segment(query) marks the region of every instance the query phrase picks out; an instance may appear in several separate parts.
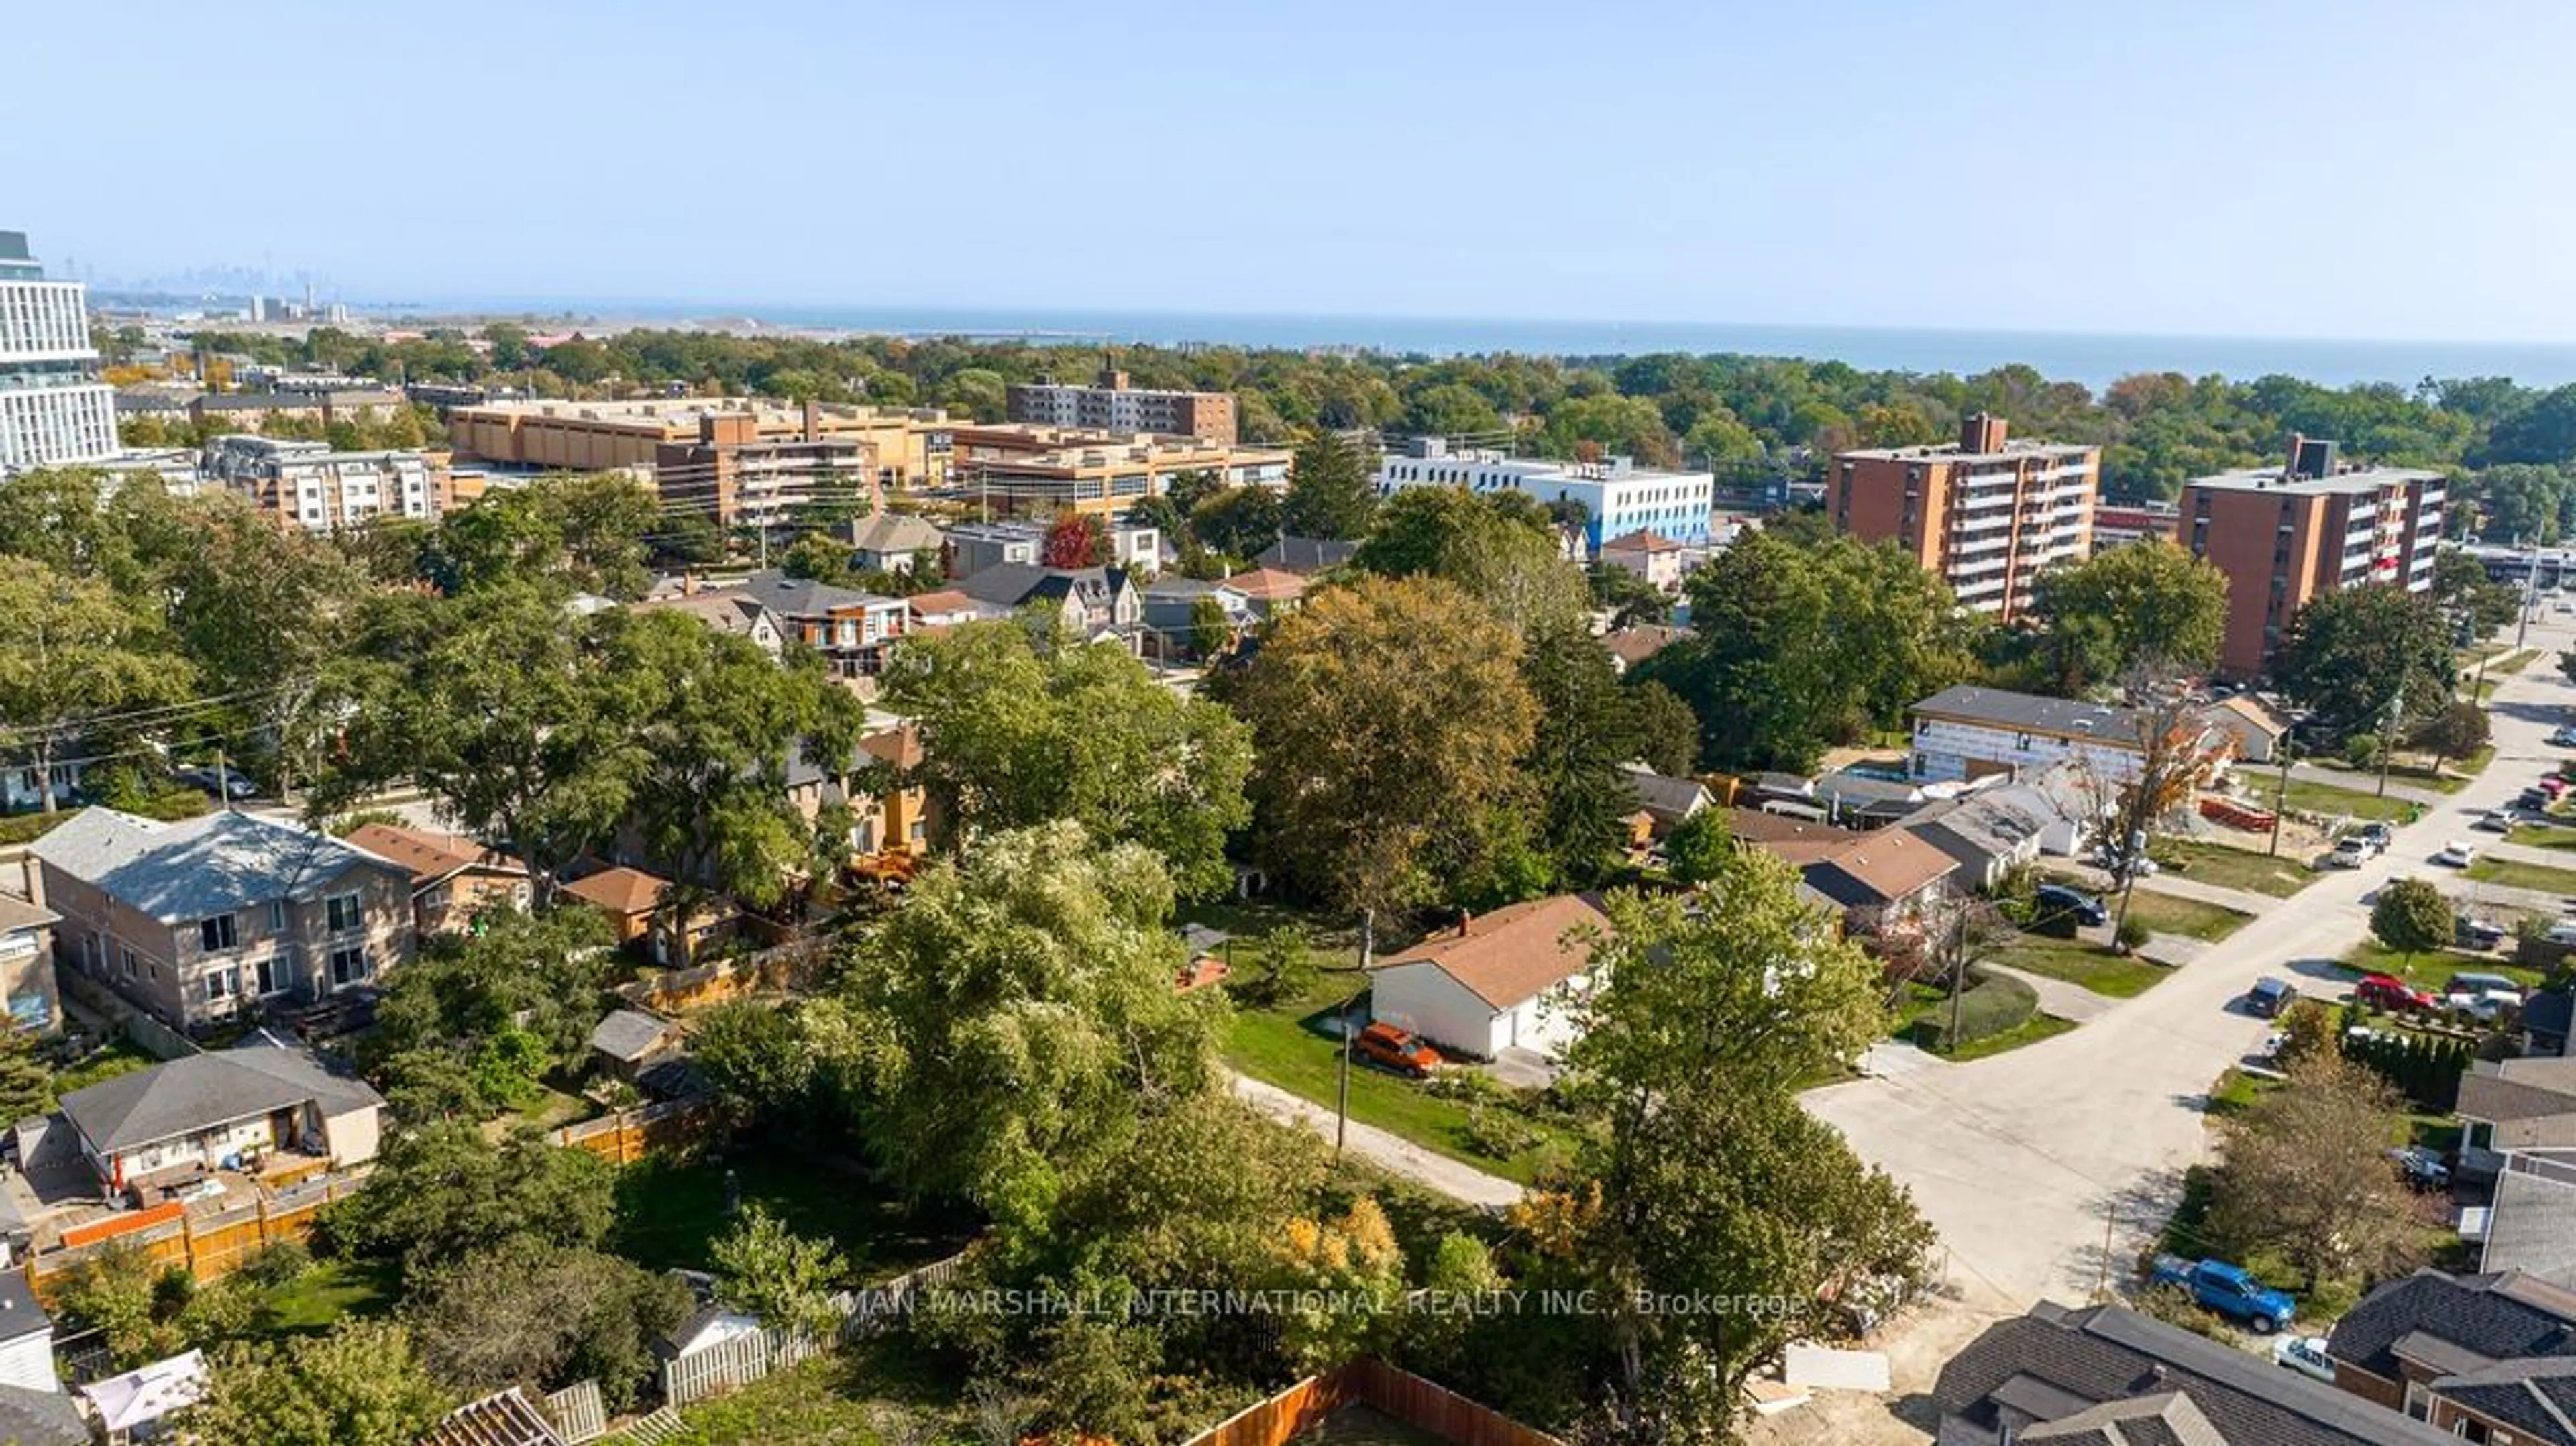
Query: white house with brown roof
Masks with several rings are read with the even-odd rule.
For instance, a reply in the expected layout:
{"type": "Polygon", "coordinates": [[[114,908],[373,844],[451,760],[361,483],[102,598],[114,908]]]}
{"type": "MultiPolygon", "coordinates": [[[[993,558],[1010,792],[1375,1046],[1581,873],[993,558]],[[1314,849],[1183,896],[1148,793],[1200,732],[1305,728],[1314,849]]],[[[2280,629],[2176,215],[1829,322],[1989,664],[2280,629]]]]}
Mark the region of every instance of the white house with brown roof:
{"type": "Polygon", "coordinates": [[[1512,1047],[1555,1056],[1577,1037],[1571,999],[1586,983],[1594,936],[1607,936],[1610,923],[1597,895],[1560,895],[1517,904],[1466,920],[1456,927],[1396,953],[1372,971],[1372,1018],[1417,1034],[1452,1052],[1488,1059],[1512,1047]]]}
{"type": "Polygon", "coordinates": [[[1652,587],[1669,595],[1677,595],[1681,590],[1685,572],[1686,550],[1681,543],[1650,530],[1636,530],[1601,544],[1599,555],[1601,563],[1627,570],[1652,587]]]}

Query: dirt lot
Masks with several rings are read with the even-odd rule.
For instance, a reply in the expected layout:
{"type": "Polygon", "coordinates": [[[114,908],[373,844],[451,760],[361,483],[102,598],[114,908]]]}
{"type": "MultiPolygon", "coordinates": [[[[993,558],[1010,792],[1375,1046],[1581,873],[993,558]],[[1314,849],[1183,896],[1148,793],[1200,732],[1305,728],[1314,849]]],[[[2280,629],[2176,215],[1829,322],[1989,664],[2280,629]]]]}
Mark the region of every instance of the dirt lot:
{"type": "Polygon", "coordinates": [[[1888,1354],[1894,1391],[1885,1396],[1853,1391],[1818,1391],[1809,1402],[1776,1415],[1756,1417],[1747,1425],[1746,1440],[1753,1446],[1920,1446],[1932,1438],[1938,1419],[1928,1396],[1943,1364],[1992,1323],[2014,1313],[1992,1299],[1980,1305],[1952,1291],[1910,1308],[1859,1345],[1888,1354]]]}

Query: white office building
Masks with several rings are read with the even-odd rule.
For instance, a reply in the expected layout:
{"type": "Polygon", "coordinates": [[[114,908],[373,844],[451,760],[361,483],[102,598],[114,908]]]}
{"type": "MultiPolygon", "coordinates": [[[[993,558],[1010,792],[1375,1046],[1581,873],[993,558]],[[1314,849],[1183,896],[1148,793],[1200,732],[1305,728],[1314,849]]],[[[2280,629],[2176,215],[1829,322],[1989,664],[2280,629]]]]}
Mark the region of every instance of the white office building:
{"type": "Polygon", "coordinates": [[[1643,530],[1686,545],[1710,543],[1715,487],[1712,473],[1664,472],[1637,467],[1629,457],[1615,456],[1591,463],[1515,458],[1491,451],[1450,451],[1443,438],[1414,438],[1403,453],[1382,459],[1375,481],[1381,497],[1412,487],[1455,486],[1480,494],[1506,490],[1519,491],[1543,503],[1574,502],[1585,508],[1586,555],[1597,555],[1605,542],[1643,530]]]}
{"type": "Polygon", "coordinates": [[[118,451],[113,390],[96,379],[98,357],[88,334],[84,285],[74,281],[46,281],[21,232],[0,231],[0,475],[29,468],[98,462],[118,451]]]}

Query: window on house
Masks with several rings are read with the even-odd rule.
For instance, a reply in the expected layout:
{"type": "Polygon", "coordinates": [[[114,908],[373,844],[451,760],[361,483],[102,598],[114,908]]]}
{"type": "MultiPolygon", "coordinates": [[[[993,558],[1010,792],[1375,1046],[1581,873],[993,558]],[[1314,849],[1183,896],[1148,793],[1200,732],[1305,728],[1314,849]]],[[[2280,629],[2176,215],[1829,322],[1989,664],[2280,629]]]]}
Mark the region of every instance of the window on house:
{"type": "Polygon", "coordinates": [[[122,948],[120,964],[122,976],[130,981],[135,977],[137,959],[131,948],[122,948]]]}
{"type": "Polygon", "coordinates": [[[362,922],[359,894],[349,893],[329,897],[326,901],[327,927],[334,933],[358,928],[362,922]]]}
{"type": "Polygon", "coordinates": [[[268,927],[271,933],[283,933],[286,927],[285,914],[285,905],[283,900],[272,900],[268,907],[268,927]]]}
{"type": "Polygon", "coordinates": [[[282,957],[270,956],[258,961],[255,970],[256,991],[263,996],[285,992],[289,986],[289,975],[286,962],[282,957]]]}
{"type": "Polygon", "coordinates": [[[203,982],[205,998],[210,1003],[217,1003],[231,999],[237,991],[237,976],[234,970],[229,967],[213,971],[204,976],[203,982]]]}
{"type": "Polygon", "coordinates": [[[364,947],[351,947],[334,950],[329,956],[333,987],[340,987],[360,982],[368,978],[368,962],[364,947]]]}
{"type": "Polygon", "coordinates": [[[204,949],[211,950],[231,949],[237,946],[237,921],[234,915],[227,914],[207,918],[200,922],[201,945],[204,949]]]}

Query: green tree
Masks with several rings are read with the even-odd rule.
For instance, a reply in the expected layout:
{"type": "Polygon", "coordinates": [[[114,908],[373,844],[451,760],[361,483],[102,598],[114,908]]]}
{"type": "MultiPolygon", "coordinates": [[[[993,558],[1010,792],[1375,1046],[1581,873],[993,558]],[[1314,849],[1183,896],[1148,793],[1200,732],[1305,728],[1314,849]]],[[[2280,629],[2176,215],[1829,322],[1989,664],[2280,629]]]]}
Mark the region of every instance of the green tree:
{"type": "Polygon", "coordinates": [[[596,1250],[559,1247],[522,1238],[437,1266],[413,1286],[401,1315],[427,1371],[452,1391],[477,1397],[515,1385],[545,1393],[582,1379],[597,1379],[610,1410],[628,1410],[656,1371],[655,1342],[685,1319],[694,1303],[683,1282],[596,1250]]]}
{"type": "Polygon", "coordinates": [[[1566,1189],[1525,1202],[1514,1217],[1546,1251],[1553,1233],[1535,1229],[1552,1214],[1577,1223],[1555,1240],[1589,1281],[1620,1283],[1600,1333],[1620,1417],[1632,1429],[1650,1419],[1678,1438],[1721,1439],[1730,1428],[1745,1379],[1793,1339],[1831,1339],[1848,1331],[1829,1304],[1920,1278],[1933,1235],[1902,1188],[1855,1158],[1839,1135],[1798,1108],[1797,1083],[1845,1064],[1884,1027],[1874,965],[1799,900],[1795,872],[1767,854],[1731,854],[1711,888],[1692,899],[1613,897],[1610,935],[1594,945],[1592,977],[1604,981],[1579,1003],[1580,1031],[1568,1057],[1579,1110],[1596,1124],[1566,1189]],[[1783,1308],[1755,1319],[1638,1310],[1636,1299],[1674,1292],[1771,1300],[1783,1308]]]}
{"type": "Polygon", "coordinates": [[[2349,587],[2318,596],[2298,611],[2285,635],[2274,668],[2276,680],[2292,700],[2313,710],[2321,723],[2340,732],[2389,722],[2393,707],[2402,718],[2416,716],[2452,696],[2454,674],[2449,632],[2431,598],[2386,585],[2349,587]]]}
{"type": "Polygon", "coordinates": [[[1246,1002],[1263,1008],[1303,996],[1316,979],[1311,942],[1305,929],[1294,923],[1279,925],[1250,942],[1251,947],[1241,953],[1231,987],[1234,994],[1246,1002]]]}
{"type": "Polygon", "coordinates": [[[1213,596],[1201,596],[1193,602],[1190,643],[1192,651],[1201,659],[1212,659],[1228,650],[1234,642],[1234,620],[1222,603],[1213,596]]]}
{"type": "Polygon", "coordinates": [[[2310,1054],[2289,1067],[2287,1084],[2259,1097],[2245,1112],[2223,1123],[2208,1226],[2215,1241],[2239,1257],[2258,1252],[2277,1255],[2306,1272],[2308,1285],[2389,1275],[2406,1269],[2414,1258],[2418,1233],[2404,1190],[2386,1156],[2387,1143],[2401,1128],[2403,1103],[2384,1081],[2331,1050],[2310,1054]]]}
{"type": "Polygon", "coordinates": [[[2454,935],[2453,911],[2450,902],[2431,881],[2415,878],[2392,880],[2381,888],[2373,904],[2370,923],[2374,935],[2382,944],[2405,955],[2409,968],[2413,954],[2447,945],[2454,935]]]}
{"type": "Polygon", "coordinates": [[[2418,723],[2410,738],[2412,745],[2433,753],[2436,769],[2446,760],[2469,757],[2487,744],[2491,735],[2490,718],[2486,709],[2466,699],[2454,699],[2434,709],[2418,723]]]}
{"type": "Polygon", "coordinates": [[[596,1248],[603,1241],[614,1218],[613,1166],[586,1150],[558,1147],[533,1130],[514,1133],[496,1142],[470,1124],[440,1122],[395,1132],[389,1137],[366,1187],[327,1208],[326,1223],[333,1241],[360,1258],[402,1261],[406,1276],[521,1237],[563,1247],[596,1248]]]}
{"type": "Polygon", "coordinates": [[[1663,842],[1668,872],[1676,881],[1693,886],[1706,885],[1721,877],[1735,850],[1728,819],[1722,810],[1709,808],[1692,815],[1670,833],[1663,842]]]}
{"type": "Polygon", "coordinates": [[[797,536],[781,554],[780,568],[788,577],[810,579],[836,586],[853,586],[855,574],[851,566],[852,552],[850,545],[819,531],[808,531],[797,536]]]}
{"type": "Polygon", "coordinates": [[[758,1203],[746,1206],[734,1227],[710,1245],[721,1298],[729,1305],[754,1315],[769,1326],[826,1338],[837,1319],[829,1297],[847,1278],[847,1265],[831,1241],[800,1237],[758,1203]]]}
{"type": "Polygon", "coordinates": [[[1377,526],[1354,556],[1356,567],[1387,577],[1436,576],[1458,585],[1525,633],[1572,625],[1589,617],[1590,585],[1581,570],[1561,555],[1553,521],[1545,510],[1518,493],[1475,494],[1457,487],[1415,487],[1397,493],[1380,509],[1377,526]]]}
{"type": "Polygon", "coordinates": [[[1639,693],[1623,687],[1608,653],[1584,630],[1560,627],[1531,635],[1523,659],[1523,674],[1537,709],[1532,744],[1522,764],[1538,793],[1538,842],[1550,860],[1555,881],[1567,887],[1595,887],[1625,859],[1629,819],[1639,804],[1623,765],[1635,761],[1646,743],[1637,706],[1639,693]]]}
{"type": "Polygon", "coordinates": [[[1319,1371],[1361,1355],[1382,1353],[1400,1313],[1405,1287],[1405,1260],[1382,1208],[1364,1195],[1337,1219],[1292,1218],[1273,1245],[1273,1263],[1265,1283],[1294,1303],[1281,1317],[1282,1349],[1300,1371],[1319,1371]]]}
{"type": "Polygon", "coordinates": [[[1191,534],[1210,549],[1237,559],[1252,559],[1268,549],[1282,534],[1285,517],[1279,494],[1263,486],[1238,486],[1222,489],[1197,502],[1188,512],[1191,534]]]}
{"type": "Polygon", "coordinates": [[[2446,548],[2436,555],[2432,586],[2433,600],[2446,614],[2458,620],[2472,636],[2486,637],[2515,621],[2521,610],[2521,590],[2489,579],[2482,564],[2466,553],[2446,548]]]}
{"type": "Polygon", "coordinates": [[[1433,894],[1442,844],[1482,836],[1484,813],[1514,782],[1498,761],[1522,757],[1535,734],[1536,709],[1520,670],[1521,641],[1454,585],[1432,578],[1368,579],[1325,590],[1276,624],[1238,683],[1236,704],[1259,744],[1252,784],[1264,850],[1299,885],[1348,909],[1392,910],[1433,894]]]}
{"type": "Polygon", "coordinates": [[[1223,854],[1226,835],[1250,819],[1243,788],[1253,763],[1249,731],[1216,703],[1176,696],[1125,650],[1095,647],[1011,621],[960,626],[908,644],[904,665],[887,678],[885,705],[916,720],[926,760],[920,772],[949,840],[1061,818],[1077,819],[1097,842],[1142,841],[1166,858],[1183,892],[1199,897],[1229,885],[1232,874],[1223,854]]]}
{"type": "Polygon", "coordinates": [[[420,1365],[405,1329],[379,1322],[345,1321],[324,1334],[227,1346],[210,1357],[202,1398],[177,1419],[183,1431],[208,1446],[411,1446],[446,1413],[454,1400],[420,1365]]]}
{"type": "Polygon", "coordinates": [[[98,725],[134,710],[169,703],[188,694],[192,671],[184,659],[171,654],[157,628],[117,599],[103,582],[65,575],[38,560],[0,555],[0,614],[10,621],[0,632],[0,719],[6,719],[9,751],[22,751],[32,765],[44,812],[56,812],[60,803],[54,771],[55,760],[80,757],[82,740],[98,725]]]}
{"type": "Polygon", "coordinates": [[[1655,771],[1668,777],[1690,777],[1696,775],[1701,726],[1688,704],[1666,686],[1649,680],[1628,685],[1637,735],[1637,756],[1655,771]]]}
{"type": "Polygon", "coordinates": [[[734,1001],[699,1014],[693,1023],[691,1058],[717,1098],[741,1114],[764,1120],[810,1119],[814,1112],[804,1107],[816,1082],[816,1054],[793,1012],[762,1001],[734,1001]]]}
{"type": "Polygon", "coordinates": [[[867,1131],[910,1190],[972,1199],[1007,1230],[1044,1231],[1065,1191],[1119,1156],[1149,1106],[1209,1088],[1222,1007],[1208,991],[1177,995],[1171,984],[1184,960],[1165,924],[1173,899],[1170,878],[1151,853],[1135,843],[1104,843],[1067,820],[1037,828],[982,833],[958,863],[939,863],[916,880],[907,906],[890,916],[847,962],[848,993],[867,1051],[867,1131]]]}
{"type": "Polygon", "coordinates": [[[2050,691],[2076,698],[2136,667],[2152,663],[2189,671],[2203,670],[2216,662],[2225,634],[2228,580],[2218,569],[2169,543],[2153,542],[2103,551],[2084,563],[2043,573],[2034,586],[2032,612],[2039,626],[2034,643],[2042,678],[2050,691]]]}
{"type": "Polygon", "coordinates": [[[1322,538],[1358,538],[1366,535],[1377,502],[1369,460],[1359,445],[1332,430],[1317,431],[1294,455],[1282,516],[1285,530],[1293,535],[1322,538]]]}

